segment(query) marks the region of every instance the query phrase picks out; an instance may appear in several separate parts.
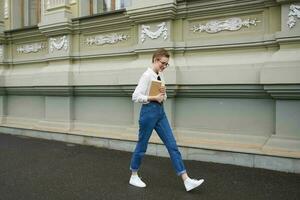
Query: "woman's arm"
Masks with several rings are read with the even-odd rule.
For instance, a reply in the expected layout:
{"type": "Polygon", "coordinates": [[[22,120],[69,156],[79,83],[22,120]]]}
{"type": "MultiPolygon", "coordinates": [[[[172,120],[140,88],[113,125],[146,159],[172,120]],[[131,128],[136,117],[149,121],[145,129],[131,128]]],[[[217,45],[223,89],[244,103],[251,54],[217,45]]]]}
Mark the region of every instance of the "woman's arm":
{"type": "Polygon", "coordinates": [[[141,103],[147,103],[150,101],[156,101],[161,102],[163,101],[165,97],[164,93],[161,93],[155,96],[148,96],[147,92],[151,78],[145,74],[144,73],[141,77],[137,86],[135,89],[134,93],[132,95],[132,99],[134,102],[141,103]]]}
{"type": "Polygon", "coordinates": [[[136,88],[135,89],[134,93],[132,95],[132,99],[134,102],[143,103],[147,103],[148,101],[148,97],[146,93],[148,88],[149,82],[149,77],[144,73],[141,77],[136,88]]]}

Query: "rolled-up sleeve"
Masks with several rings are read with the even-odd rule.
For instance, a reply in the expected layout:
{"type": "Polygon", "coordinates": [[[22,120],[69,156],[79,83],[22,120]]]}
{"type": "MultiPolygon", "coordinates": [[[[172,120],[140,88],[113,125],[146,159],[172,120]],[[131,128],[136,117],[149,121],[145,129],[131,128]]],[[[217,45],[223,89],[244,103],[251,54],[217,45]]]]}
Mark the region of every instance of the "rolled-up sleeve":
{"type": "Polygon", "coordinates": [[[132,99],[134,102],[141,103],[148,103],[148,94],[147,94],[149,82],[150,81],[150,77],[145,74],[143,74],[140,79],[136,88],[135,89],[133,94],[132,95],[132,99]]]}

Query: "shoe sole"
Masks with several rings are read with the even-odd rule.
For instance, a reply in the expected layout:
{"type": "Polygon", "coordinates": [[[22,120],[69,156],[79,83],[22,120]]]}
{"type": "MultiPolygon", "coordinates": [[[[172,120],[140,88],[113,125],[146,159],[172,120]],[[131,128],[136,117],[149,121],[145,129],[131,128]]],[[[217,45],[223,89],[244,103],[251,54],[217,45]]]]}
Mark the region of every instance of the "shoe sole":
{"type": "Polygon", "coordinates": [[[140,188],[145,188],[147,186],[145,185],[146,186],[141,186],[133,184],[134,183],[129,182],[130,185],[140,188]]]}

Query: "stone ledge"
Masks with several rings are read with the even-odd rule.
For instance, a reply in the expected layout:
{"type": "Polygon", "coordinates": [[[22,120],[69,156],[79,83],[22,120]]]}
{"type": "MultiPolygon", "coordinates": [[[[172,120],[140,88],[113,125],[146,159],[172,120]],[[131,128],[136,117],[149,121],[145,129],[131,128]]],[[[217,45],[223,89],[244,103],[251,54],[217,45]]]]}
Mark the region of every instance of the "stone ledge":
{"type": "MultiPolygon", "coordinates": [[[[181,130],[179,131],[175,129],[174,134],[177,139],[178,146],[189,148],[195,148],[218,151],[224,151],[260,155],[266,155],[296,159],[300,159],[300,139],[282,138],[276,137],[272,135],[255,136],[247,135],[223,133],[207,133],[196,131],[181,130]]],[[[33,131],[52,132],[59,134],[76,135],[90,137],[98,137],[108,139],[130,141],[137,141],[137,136],[138,128],[134,126],[126,126],[124,125],[120,126],[104,125],[76,122],[59,122],[43,121],[35,119],[25,119],[8,117],[8,119],[3,119],[0,127],[4,128],[21,129],[33,131]]],[[[153,134],[150,140],[151,143],[156,144],[163,144],[157,135],[158,134],[153,134]]]]}
{"type": "MultiPolygon", "coordinates": [[[[279,171],[289,172],[294,173],[300,173],[300,159],[285,158],[252,154],[230,152],[228,151],[208,150],[199,148],[179,147],[184,160],[196,160],[210,162],[229,164],[244,166],[249,167],[261,168],[279,171]]],[[[132,152],[134,148],[136,143],[131,141],[120,140],[89,136],[84,136],[67,134],[33,130],[20,129],[16,128],[0,127],[0,132],[2,133],[15,135],[45,139],[85,145],[89,145],[97,147],[119,150],[132,152]]],[[[149,146],[146,154],[151,155],[165,157],[169,156],[164,146],[160,144],[153,144],[152,142],[149,146]]]]}
{"type": "Polygon", "coordinates": [[[300,158],[300,140],[296,138],[286,138],[273,135],[267,140],[262,149],[263,152],[268,155],[278,155],[291,157],[300,158]]]}

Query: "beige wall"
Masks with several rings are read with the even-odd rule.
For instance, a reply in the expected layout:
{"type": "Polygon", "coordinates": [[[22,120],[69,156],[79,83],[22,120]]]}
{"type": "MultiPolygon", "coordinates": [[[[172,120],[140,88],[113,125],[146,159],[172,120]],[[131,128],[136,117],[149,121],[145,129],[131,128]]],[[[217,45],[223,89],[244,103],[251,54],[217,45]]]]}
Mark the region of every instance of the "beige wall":
{"type": "MultiPolygon", "coordinates": [[[[300,158],[299,96],[300,80],[300,19],[296,18],[296,25],[292,28],[287,27],[289,9],[291,4],[300,5],[299,3],[289,1],[233,2],[223,6],[221,1],[140,1],[132,1],[132,6],[125,11],[91,17],[80,18],[79,14],[83,12],[80,1],[46,10],[42,13],[42,22],[35,27],[11,30],[14,18],[4,19],[6,26],[0,41],[3,52],[0,56],[0,121],[2,127],[14,127],[58,132],[69,134],[86,135],[132,141],[136,140],[138,114],[140,105],[131,103],[131,94],[141,74],[151,63],[151,56],[154,50],[160,47],[166,47],[171,53],[170,65],[165,74],[169,100],[164,104],[178,142],[181,146],[287,157],[292,158],[300,158]],[[216,33],[193,31],[194,26],[204,25],[212,20],[224,21],[234,17],[243,21],[256,20],[255,24],[249,24],[233,31],[224,30],[216,33]],[[145,25],[149,26],[149,30],[154,36],[153,40],[147,34],[142,42],[145,25]],[[120,41],[103,44],[101,38],[110,39],[117,36],[120,41]],[[155,35],[159,30],[158,24],[165,23],[165,32],[155,35]]],[[[161,143],[155,134],[151,141],[155,143],[161,143]]],[[[14,15],[14,8],[10,7],[11,15],[14,15]]]]}

